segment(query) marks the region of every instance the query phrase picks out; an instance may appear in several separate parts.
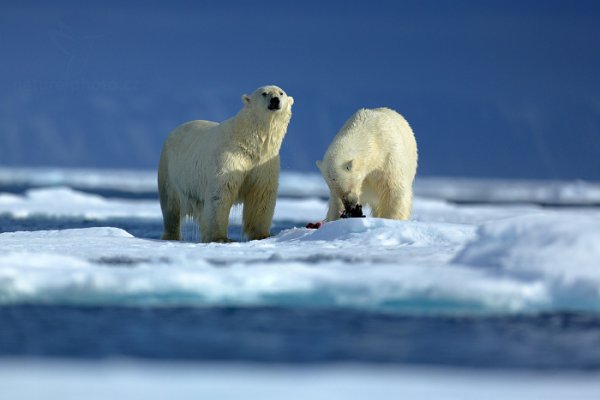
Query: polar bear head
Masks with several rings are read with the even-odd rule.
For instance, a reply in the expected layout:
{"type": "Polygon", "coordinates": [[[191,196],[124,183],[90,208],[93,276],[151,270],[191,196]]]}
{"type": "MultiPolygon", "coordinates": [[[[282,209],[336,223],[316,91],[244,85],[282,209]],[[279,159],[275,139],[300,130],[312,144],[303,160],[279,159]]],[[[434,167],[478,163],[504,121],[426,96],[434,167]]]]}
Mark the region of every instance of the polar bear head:
{"type": "Polygon", "coordinates": [[[284,90],[277,86],[271,85],[267,85],[257,89],[249,96],[245,94],[242,97],[245,107],[259,113],[265,113],[270,116],[291,115],[291,108],[294,101],[293,97],[287,95],[284,90]]]}
{"type": "Polygon", "coordinates": [[[362,216],[362,206],[359,201],[362,196],[362,186],[364,178],[360,160],[346,158],[334,150],[333,152],[327,154],[323,160],[316,163],[333,196],[341,201],[344,207],[344,214],[348,216],[362,216]]]}

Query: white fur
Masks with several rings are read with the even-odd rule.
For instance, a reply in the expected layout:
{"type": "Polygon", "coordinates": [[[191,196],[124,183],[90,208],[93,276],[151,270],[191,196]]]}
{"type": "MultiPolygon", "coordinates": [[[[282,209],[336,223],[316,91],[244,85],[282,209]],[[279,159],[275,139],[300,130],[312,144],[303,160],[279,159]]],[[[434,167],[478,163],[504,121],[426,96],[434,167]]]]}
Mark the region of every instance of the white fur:
{"type": "Polygon", "coordinates": [[[163,147],[158,172],[158,184],[164,225],[163,240],[181,240],[180,225],[182,217],[190,216],[199,224],[202,242],[228,241],[227,232],[230,209],[234,204],[243,203],[243,230],[250,240],[269,237],[276,198],[280,166],[279,151],[290,120],[293,98],[288,96],[278,86],[266,86],[258,89],[250,96],[242,95],[244,106],[237,115],[221,123],[197,120],[186,123],[178,127],[170,133],[163,147]],[[267,108],[272,97],[279,97],[281,104],[281,110],[271,110],[267,108]]]}
{"type": "Polygon", "coordinates": [[[331,221],[339,219],[345,204],[351,206],[370,205],[374,217],[404,220],[410,218],[413,192],[412,188],[417,166],[417,147],[413,132],[407,121],[399,113],[387,108],[361,109],[351,116],[338,133],[329,147],[322,161],[316,162],[330,189],[330,196],[327,220],[331,221]]]}

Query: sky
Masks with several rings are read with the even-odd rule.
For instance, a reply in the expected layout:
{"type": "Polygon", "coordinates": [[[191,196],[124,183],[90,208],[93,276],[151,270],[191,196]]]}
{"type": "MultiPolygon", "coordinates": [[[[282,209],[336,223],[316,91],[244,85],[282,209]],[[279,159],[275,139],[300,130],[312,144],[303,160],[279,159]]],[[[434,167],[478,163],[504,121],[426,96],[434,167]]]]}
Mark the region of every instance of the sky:
{"type": "Polygon", "coordinates": [[[223,1],[219,2],[167,1],[130,2],[126,1],[83,2],[59,0],[52,2],[13,1],[0,3],[0,166],[39,166],[156,169],[163,140],[179,124],[196,119],[222,121],[232,116],[242,107],[241,96],[264,84],[277,84],[295,98],[292,120],[281,150],[282,169],[317,172],[316,164],[345,120],[359,108],[388,106],[403,114],[414,129],[419,149],[419,176],[445,176],[600,180],[600,3],[593,1],[301,1],[223,1]]]}

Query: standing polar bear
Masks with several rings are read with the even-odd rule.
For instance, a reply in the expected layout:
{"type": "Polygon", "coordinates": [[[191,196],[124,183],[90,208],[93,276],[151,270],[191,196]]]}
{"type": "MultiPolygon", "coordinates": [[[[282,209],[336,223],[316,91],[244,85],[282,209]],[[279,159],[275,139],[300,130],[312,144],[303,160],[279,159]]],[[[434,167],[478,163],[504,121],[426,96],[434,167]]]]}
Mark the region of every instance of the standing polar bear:
{"type": "Polygon", "coordinates": [[[410,218],[413,192],[412,188],[417,166],[417,146],[413,132],[407,121],[399,113],[387,108],[361,109],[351,116],[338,133],[329,147],[322,161],[316,162],[330,190],[329,206],[327,220],[332,221],[341,218],[362,216],[362,206],[366,204],[370,206],[374,217],[404,220],[410,218]]]}
{"type": "Polygon", "coordinates": [[[164,227],[163,240],[181,240],[180,224],[183,216],[190,216],[199,224],[202,242],[229,242],[227,235],[230,210],[234,204],[243,203],[243,229],[249,240],[261,239],[269,237],[276,199],[280,166],[279,151],[291,117],[291,108],[294,100],[277,86],[264,86],[256,90],[251,96],[242,95],[244,107],[233,117],[221,123],[199,120],[186,123],[178,127],[169,134],[162,149],[158,172],[158,184],[164,227]]]}

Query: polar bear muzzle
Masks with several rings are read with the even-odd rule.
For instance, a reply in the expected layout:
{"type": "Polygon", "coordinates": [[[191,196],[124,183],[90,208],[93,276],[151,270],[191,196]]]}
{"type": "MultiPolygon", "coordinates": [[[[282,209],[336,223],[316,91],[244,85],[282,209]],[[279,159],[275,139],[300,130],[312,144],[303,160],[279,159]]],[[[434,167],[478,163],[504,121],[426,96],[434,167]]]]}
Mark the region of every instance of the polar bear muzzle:
{"type": "Polygon", "coordinates": [[[365,216],[363,213],[362,209],[362,205],[359,204],[351,205],[348,203],[344,203],[344,210],[340,216],[340,218],[364,218],[365,216]]]}
{"type": "Polygon", "coordinates": [[[273,111],[280,110],[281,108],[281,103],[279,97],[272,97],[270,100],[268,107],[268,109],[273,111]]]}

